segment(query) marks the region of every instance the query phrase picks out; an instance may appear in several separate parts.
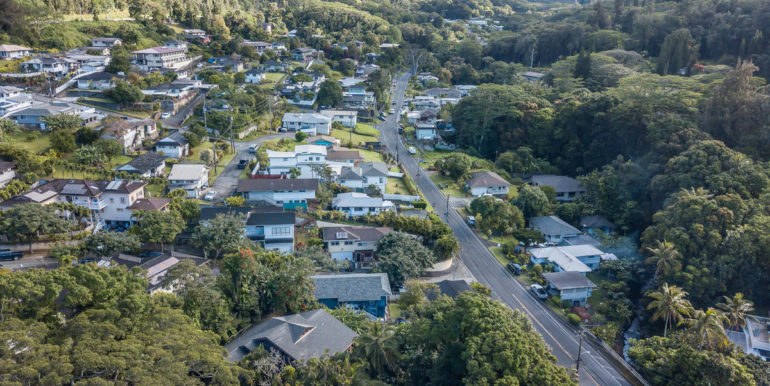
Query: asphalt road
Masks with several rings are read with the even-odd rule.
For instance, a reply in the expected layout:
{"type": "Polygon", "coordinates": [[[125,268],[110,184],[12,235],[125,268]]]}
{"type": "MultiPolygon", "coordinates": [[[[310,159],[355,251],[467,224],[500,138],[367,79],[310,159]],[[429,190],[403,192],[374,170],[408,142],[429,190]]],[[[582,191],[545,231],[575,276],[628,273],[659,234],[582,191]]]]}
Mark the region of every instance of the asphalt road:
{"type": "MultiPolygon", "coordinates": [[[[448,223],[462,247],[459,257],[478,281],[491,289],[493,296],[512,308],[524,312],[532,321],[534,326],[551,348],[561,367],[575,368],[579,343],[579,336],[576,330],[551,311],[539,300],[533,296],[501,266],[455,210],[449,210],[448,223]]],[[[446,198],[420,167],[417,162],[407,151],[397,133],[398,117],[392,113],[379,127],[382,140],[391,152],[398,151],[401,162],[435,210],[443,216],[446,210],[446,198]]],[[[606,353],[601,349],[592,346],[588,341],[584,339],[579,380],[580,385],[628,385],[636,383],[631,379],[627,379],[624,372],[620,369],[613,367],[613,363],[605,358],[606,353]]],[[[392,97],[397,106],[401,106],[409,75],[401,75],[392,97]]]]}
{"type": "Polygon", "coordinates": [[[216,202],[221,202],[233,192],[237,186],[239,177],[243,169],[238,169],[237,165],[240,159],[251,159],[257,155],[247,152],[252,144],[258,148],[264,141],[279,138],[294,138],[293,133],[277,133],[259,137],[253,140],[244,142],[235,142],[236,155],[221,174],[213,182],[207,192],[211,190],[218,192],[213,200],[216,202]]]}

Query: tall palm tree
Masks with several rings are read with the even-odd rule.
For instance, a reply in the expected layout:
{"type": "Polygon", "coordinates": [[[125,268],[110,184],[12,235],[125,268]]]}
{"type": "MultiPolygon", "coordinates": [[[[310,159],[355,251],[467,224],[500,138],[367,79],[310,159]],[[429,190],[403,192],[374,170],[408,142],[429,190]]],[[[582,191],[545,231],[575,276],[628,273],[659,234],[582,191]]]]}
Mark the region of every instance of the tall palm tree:
{"type": "Polygon", "coordinates": [[[688,318],[681,322],[687,326],[698,337],[701,349],[706,342],[709,346],[718,341],[725,342],[726,336],[723,325],[727,318],[721,312],[713,308],[709,308],[707,311],[697,310],[693,314],[692,318],[688,318]]]}
{"type": "Polygon", "coordinates": [[[717,306],[723,312],[729,327],[739,331],[745,323],[745,319],[748,313],[754,310],[753,302],[744,298],[743,293],[737,293],[731,298],[724,296],[725,302],[723,303],[718,303],[717,306]]]}
{"type": "Polygon", "coordinates": [[[679,260],[682,256],[676,249],[674,244],[670,242],[657,240],[656,247],[654,248],[646,248],[652,254],[646,261],[647,264],[655,264],[656,266],[655,276],[658,277],[665,276],[672,272],[681,268],[681,263],[679,260]]]}
{"type": "Polygon", "coordinates": [[[664,318],[664,337],[666,337],[668,327],[672,325],[674,321],[681,321],[684,316],[690,316],[693,308],[691,304],[686,298],[687,292],[683,291],[680,287],[674,286],[670,286],[665,282],[660,290],[655,292],[649,293],[647,296],[655,299],[647,305],[648,310],[654,309],[655,311],[651,318],[652,322],[664,318]]]}
{"type": "Polygon", "coordinates": [[[387,372],[395,372],[397,368],[397,362],[400,350],[400,343],[395,333],[395,329],[391,326],[386,326],[379,323],[373,323],[368,331],[357,338],[354,344],[354,351],[358,356],[363,358],[369,366],[372,372],[372,376],[383,374],[387,372]]]}

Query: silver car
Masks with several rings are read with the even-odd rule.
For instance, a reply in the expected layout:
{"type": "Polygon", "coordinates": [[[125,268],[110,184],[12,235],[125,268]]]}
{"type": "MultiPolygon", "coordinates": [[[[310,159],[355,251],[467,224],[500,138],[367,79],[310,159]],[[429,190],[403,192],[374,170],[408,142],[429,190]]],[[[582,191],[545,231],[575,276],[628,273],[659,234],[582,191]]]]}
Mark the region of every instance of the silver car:
{"type": "Polygon", "coordinates": [[[538,299],[545,300],[548,298],[547,292],[545,290],[541,285],[537,284],[533,284],[530,286],[530,290],[538,299]]]}

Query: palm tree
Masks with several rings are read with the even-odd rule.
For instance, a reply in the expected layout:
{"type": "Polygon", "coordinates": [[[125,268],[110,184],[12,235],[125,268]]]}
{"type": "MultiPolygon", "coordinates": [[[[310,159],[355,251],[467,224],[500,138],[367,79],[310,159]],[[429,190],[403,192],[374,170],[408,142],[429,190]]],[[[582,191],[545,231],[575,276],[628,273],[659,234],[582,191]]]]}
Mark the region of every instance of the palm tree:
{"type": "Polygon", "coordinates": [[[395,333],[395,329],[391,326],[386,326],[379,323],[373,323],[367,332],[359,336],[354,343],[355,354],[365,359],[373,373],[372,376],[374,376],[388,372],[394,372],[397,368],[397,362],[400,350],[400,343],[395,333]]]}
{"type": "Polygon", "coordinates": [[[672,272],[681,268],[681,263],[679,260],[682,256],[676,249],[675,245],[670,242],[657,240],[656,248],[646,248],[652,254],[646,261],[647,264],[655,264],[656,266],[655,276],[658,277],[665,276],[672,272]]]}
{"type": "Polygon", "coordinates": [[[675,321],[681,321],[684,316],[689,316],[692,311],[692,305],[686,298],[687,292],[683,291],[680,287],[674,286],[670,286],[665,282],[660,290],[655,292],[649,293],[647,296],[655,299],[647,305],[647,310],[654,309],[655,311],[651,318],[652,322],[664,317],[664,337],[667,337],[667,329],[675,321]]]}
{"type": "Polygon", "coordinates": [[[715,342],[718,337],[723,343],[726,337],[723,325],[726,320],[725,314],[713,308],[709,308],[707,311],[697,310],[693,313],[693,317],[684,320],[682,323],[688,326],[691,331],[693,331],[700,341],[700,345],[699,349],[703,347],[704,343],[708,343],[710,345],[715,342]]]}
{"type": "Polygon", "coordinates": [[[725,302],[716,304],[718,308],[723,311],[729,327],[739,331],[745,323],[745,319],[748,313],[754,310],[753,302],[744,298],[743,293],[737,293],[731,298],[724,296],[725,302]]]}

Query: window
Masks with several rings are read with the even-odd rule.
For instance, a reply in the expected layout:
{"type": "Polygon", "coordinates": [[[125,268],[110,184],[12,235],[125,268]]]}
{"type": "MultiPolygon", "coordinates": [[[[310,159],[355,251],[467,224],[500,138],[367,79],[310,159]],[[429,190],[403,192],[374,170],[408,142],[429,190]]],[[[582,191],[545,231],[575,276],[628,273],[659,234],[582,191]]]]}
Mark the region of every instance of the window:
{"type": "Polygon", "coordinates": [[[356,245],[361,246],[366,246],[366,243],[364,242],[360,242],[356,245]]]}
{"type": "Polygon", "coordinates": [[[353,210],[357,211],[361,211],[364,209],[361,207],[357,207],[353,210]]]}
{"type": "Polygon", "coordinates": [[[333,241],[329,243],[333,246],[337,246],[339,245],[339,241],[333,241]]]}
{"type": "Polygon", "coordinates": [[[115,202],[114,201],[114,198],[110,198],[109,201],[111,203],[115,202]]]}
{"type": "Polygon", "coordinates": [[[353,241],[346,241],[345,240],[344,245],[353,245],[353,241]]]}
{"type": "Polygon", "coordinates": [[[286,226],[282,227],[273,227],[272,230],[272,235],[277,236],[290,235],[291,231],[290,227],[286,226]]]}

